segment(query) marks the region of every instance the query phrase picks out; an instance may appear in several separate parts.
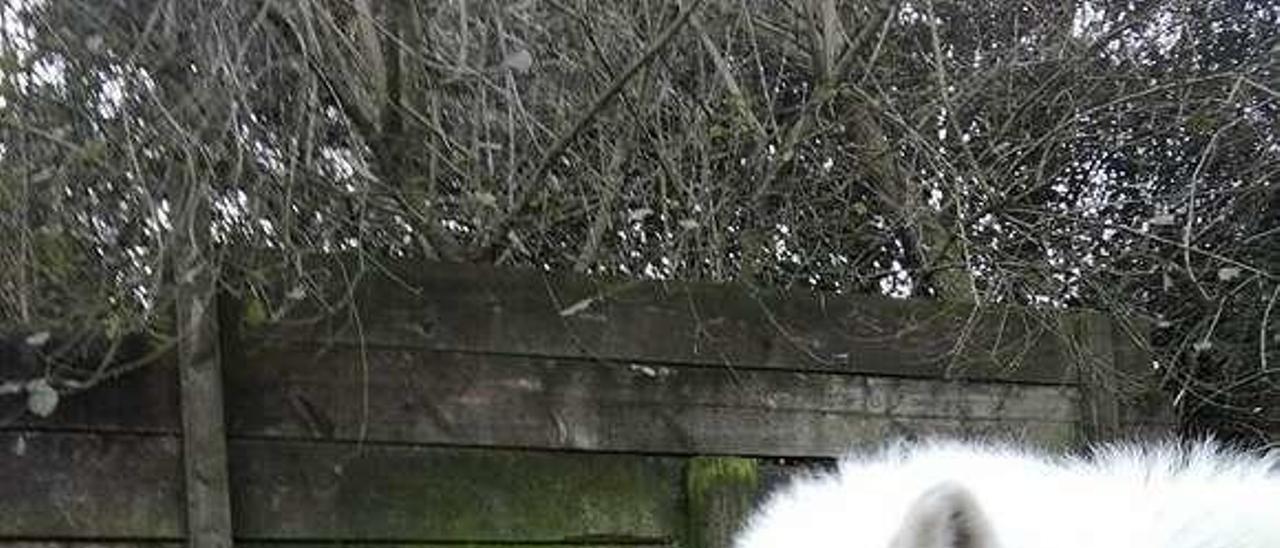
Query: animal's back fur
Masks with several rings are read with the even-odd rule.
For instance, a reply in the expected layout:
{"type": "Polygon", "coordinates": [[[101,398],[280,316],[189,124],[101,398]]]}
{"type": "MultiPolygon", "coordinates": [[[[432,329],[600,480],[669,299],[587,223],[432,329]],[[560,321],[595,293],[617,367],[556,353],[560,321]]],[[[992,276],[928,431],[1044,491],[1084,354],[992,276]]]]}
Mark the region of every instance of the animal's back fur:
{"type": "Polygon", "coordinates": [[[996,544],[1004,548],[1216,548],[1280,547],[1280,478],[1270,472],[1275,460],[1227,452],[1208,442],[1185,447],[1168,444],[1146,447],[1118,445],[1099,449],[1091,459],[1056,458],[1007,446],[941,442],[916,445],[899,444],[874,454],[844,458],[836,473],[802,478],[771,496],[738,539],[737,548],[889,548],[915,500],[939,484],[958,484],[970,492],[990,524],[996,544]]]}

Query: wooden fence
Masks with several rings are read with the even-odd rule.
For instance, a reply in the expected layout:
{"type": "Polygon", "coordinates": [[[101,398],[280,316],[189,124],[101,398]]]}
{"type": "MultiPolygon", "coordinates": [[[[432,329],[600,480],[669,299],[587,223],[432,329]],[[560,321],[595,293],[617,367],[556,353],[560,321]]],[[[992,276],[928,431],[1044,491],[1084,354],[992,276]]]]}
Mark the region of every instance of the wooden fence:
{"type": "Polygon", "coordinates": [[[221,369],[224,399],[212,402],[190,394],[219,394],[180,374],[174,358],[66,400],[51,417],[23,419],[0,430],[0,546],[218,545],[197,536],[224,534],[245,545],[382,544],[723,546],[742,511],[796,458],[826,458],[888,437],[939,434],[1011,436],[1064,449],[1085,440],[1165,428],[1158,401],[1144,391],[1145,357],[1104,317],[1079,313],[1045,326],[1044,316],[1012,309],[982,310],[869,297],[843,298],[807,293],[757,293],[731,286],[622,282],[435,264],[371,277],[355,286],[356,310],[325,318],[300,309],[272,328],[244,327],[243,317],[223,315],[220,351],[204,356],[221,369]],[[204,440],[186,451],[226,452],[183,459],[184,430],[200,429],[204,440]],[[216,530],[188,532],[187,522],[216,530]]]}

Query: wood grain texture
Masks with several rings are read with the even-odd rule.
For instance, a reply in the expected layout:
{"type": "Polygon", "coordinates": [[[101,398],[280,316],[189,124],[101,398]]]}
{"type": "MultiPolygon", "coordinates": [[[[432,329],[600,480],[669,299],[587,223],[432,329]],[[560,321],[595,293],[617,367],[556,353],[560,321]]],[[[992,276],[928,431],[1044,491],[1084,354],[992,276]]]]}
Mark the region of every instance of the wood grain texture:
{"type": "Polygon", "coordinates": [[[138,538],[179,539],[184,535],[181,448],[180,439],[170,436],[103,435],[36,432],[6,432],[0,434],[0,532],[0,538],[138,538]]]}
{"type": "MultiPolygon", "coordinates": [[[[225,364],[227,427],[231,435],[344,440],[366,439],[402,443],[728,455],[833,456],[853,444],[888,436],[924,435],[929,433],[1026,435],[1037,442],[1067,438],[1077,420],[1078,391],[1073,387],[951,381],[773,370],[649,365],[626,362],[470,354],[402,349],[370,349],[362,353],[357,347],[274,344],[236,352],[238,359],[225,364]]],[[[9,429],[177,434],[179,412],[175,371],[173,367],[154,367],[135,372],[90,391],[67,398],[52,417],[26,419],[9,429]]]]}
{"type": "MultiPolygon", "coordinates": [[[[0,427],[0,431],[55,430],[131,434],[159,434],[178,435],[181,431],[180,397],[177,371],[172,355],[158,362],[102,382],[88,390],[62,395],[54,413],[46,417],[40,417],[27,413],[0,427]]],[[[5,403],[13,405],[25,405],[21,398],[9,397],[5,403]]]]}
{"type": "Polygon", "coordinates": [[[237,396],[228,406],[230,429],[239,435],[344,440],[364,439],[390,442],[697,454],[805,456],[835,456],[857,443],[873,442],[891,436],[947,434],[1022,436],[1060,446],[1074,437],[1078,395],[1074,387],[964,382],[713,367],[673,367],[614,362],[465,354],[411,350],[365,349],[340,345],[319,349],[287,344],[261,347],[228,371],[230,391],[237,396]]]}
{"type": "MultiPolygon", "coordinates": [[[[308,540],[448,542],[481,542],[668,543],[679,533],[683,460],[675,458],[386,446],[233,440],[230,445],[232,517],[236,538],[247,540],[308,540]]],[[[0,539],[177,540],[184,539],[180,443],[175,438],[154,436],[105,436],[56,433],[0,434],[6,452],[0,476],[0,539]]]]}
{"type": "Polygon", "coordinates": [[[177,302],[178,332],[178,363],[182,425],[186,538],[188,548],[230,548],[232,544],[231,512],[229,498],[221,346],[215,287],[207,265],[185,265],[196,270],[195,280],[185,280],[180,284],[177,302]]]}
{"type": "MultiPolygon", "coordinates": [[[[294,541],[237,541],[236,546],[248,548],[333,548],[337,545],[347,548],[418,548],[435,546],[457,548],[459,543],[450,541],[438,542],[427,541],[423,542],[415,541],[389,542],[382,541],[372,542],[346,541],[339,542],[318,540],[314,541],[294,541]]],[[[625,543],[611,543],[607,540],[595,541],[549,542],[467,542],[461,545],[471,548],[652,548],[678,546],[674,541],[667,540],[659,542],[634,539],[627,539],[625,543]]],[[[0,548],[6,548],[1,544],[0,548]]]]}
{"type": "Polygon", "coordinates": [[[681,512],[680,487],[682,459],[615,455],[567,454],[513,451],[443,449],[388,446],[245,441],[232,443],[235,528],[239,537],[260,540],[332,539],[346,541],[410,540],[417,542],[607,542],[615,541],[665,543],[677,535],[681,512]]]}
{"type": "MultiPolygon", "coordinates": [[[[140,541],[136,540],[114,541],[7,541],[0,539],[0,548],[180,548],[186,544],[176,541],[140,541]]],[[[468,548],[640,548],[669,546],[673,544],[647,544],[643,543],[627,544],[571,543],[528,543],[467,543],[468,548]]],[[[300,542],[294,541],[281,542],[243,541],[237,539],[236,546],[244,548],[332,548],[338,543],[327,541],[300,542]]],[[[458,546],[454,543],[405,542],[379,542],[375,543],[349,542],[341,542],[341,546],[348,548],[409,548],[429,546],[458,546]]]]}
{"type": "MultiPolygon", "coordinates": [[[[501,270],[475,266],[430,263],[391,270],[385,275],[371,272],[355,286],[356,314],[341,314],[317,323],[287,323],[249,335],[300,340],[364,341],[374,345],[559,357],[590,357],[638,361],[785,369],[834,371],[935,378],[997,379],[1045,383],[1073,383],[1063,345],[1034,313],[1020,309],[983,309],[874,297],[833,296],[803,291],[756,292],[730,285],[593,280],[575,276],[501,270]]],[[[303,307],[292,318],[316,318],[321,312],[303,307]]]]}

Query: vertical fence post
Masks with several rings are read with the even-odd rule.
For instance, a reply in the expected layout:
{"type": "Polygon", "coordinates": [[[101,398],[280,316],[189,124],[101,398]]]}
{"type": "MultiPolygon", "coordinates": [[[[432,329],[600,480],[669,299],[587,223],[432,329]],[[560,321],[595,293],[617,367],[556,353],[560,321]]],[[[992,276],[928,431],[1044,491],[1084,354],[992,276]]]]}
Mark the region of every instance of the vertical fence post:
{"type": "Polygon", "coordinates": [[[740,528],[749,514],[760,486],[760,477],[758,465],[754,459],[723,457],[695,457],[687,463],[685,472],[686,498],[688,504],[686,548],[729,548],[732,544],[733,536],[740,528]]]}
{"type": "Polygon", "coordinates": [[[1116,440],[1122,433],[1120,411],[1118,377],[1111,319],[1103,314],[1090,312],[1079,312],[1070,321],[1076,365],[1081,393],[1081,431],[1085,442],[1093,443],[1116,440]]]}
{"type": "Polygon", "coordinates": [[[209,264],[186,264],[193,270],[179,270],[180,275],[187,274],[184,281],[180,282],[177,307],[178,357],[182,413],[184,477],[186,501],[187,546],[191,548],[230,548],[232,544],[220,348],[216,293],[209,264]]]}

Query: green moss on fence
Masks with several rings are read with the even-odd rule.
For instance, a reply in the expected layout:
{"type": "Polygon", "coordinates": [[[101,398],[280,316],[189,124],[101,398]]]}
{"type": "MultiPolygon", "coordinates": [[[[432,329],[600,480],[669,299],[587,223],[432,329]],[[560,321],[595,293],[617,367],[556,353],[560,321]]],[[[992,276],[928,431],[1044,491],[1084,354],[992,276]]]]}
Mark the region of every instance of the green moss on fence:
{"type": "Polygon", "coordinates": [[[753,501],[760,487],[761,479],[758,463],[753,459],[722,457],[699,457],[690,460],[687,465],[685,477],[688,511],[687,536],[685,544],[691,548],[726,548],[731,545],[732,538],[752,508],[753,501]]]}

